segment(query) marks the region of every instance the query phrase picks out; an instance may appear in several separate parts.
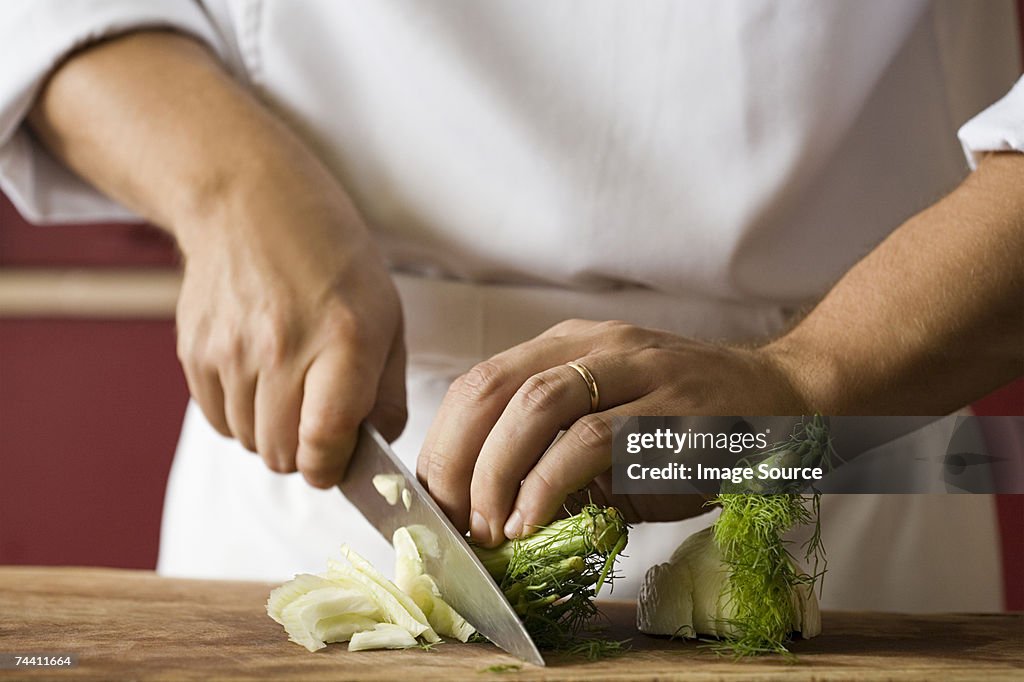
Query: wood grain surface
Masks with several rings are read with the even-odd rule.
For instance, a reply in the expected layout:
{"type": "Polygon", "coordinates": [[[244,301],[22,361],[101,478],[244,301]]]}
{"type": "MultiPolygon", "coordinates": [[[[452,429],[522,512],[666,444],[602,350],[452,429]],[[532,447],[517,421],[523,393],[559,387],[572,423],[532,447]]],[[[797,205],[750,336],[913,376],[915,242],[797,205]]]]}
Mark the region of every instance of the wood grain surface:
{"type": "Polygon", "coordinates": [[[632,648],[621,657],[595,662],[564,655],[550,655],[547,669],[524,665],[501,673],[487,670],[494,665],[518,666],[518,661],[490,645],[447,643],[430,650],[348,652],[342,643],[313,654],[288,641],[283,629],[266,616],[264,606],[270,586],[258,583],[163,579],[149,572],[102,569],[0,567],[0,653],[76,654],[78,664],[71,669],[0,670],[0,679],[35,680],[267,680],[530,680],[882,680],[1024,680],[1024,615],[914,615],[826,612],[822,637],[794,644],[795,664],[774,658],[736,662],[719,658],[697,644],[644,636],[633,629],[634,605],[628,602],[606,602],[603,609],[610,621],[608,636],[632,639],[632,648]]]}

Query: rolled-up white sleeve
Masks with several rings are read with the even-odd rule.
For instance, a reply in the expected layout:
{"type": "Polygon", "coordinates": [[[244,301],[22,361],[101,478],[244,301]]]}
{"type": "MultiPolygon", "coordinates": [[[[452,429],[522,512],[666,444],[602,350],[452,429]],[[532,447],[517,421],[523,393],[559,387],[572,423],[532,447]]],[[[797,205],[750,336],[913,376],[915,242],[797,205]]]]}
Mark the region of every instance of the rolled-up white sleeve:
{"type": "Polygon", "coordinates": [[[982,155],[989,152],[1008,151],[1024,152],[1024,77],[1022,77],[1004,97],[971,119],[961,127],[958,134],[971,168],[975,168],[982,155]]]}
{"type": "MultiPolygon", "coordinates": [[[[42,86],[51,72],[70,52],[92,42],[140,28],[170,28],[198,38],[220,53],[224,51],[216,30],[201,5],[194,0],[4,0],[0,4],[0,105],[0,187],[26,219],[35,222],[64,222],[136,219],[131,212],[105,196],[67,169],[50,155],[25,128],[24,120],[42,86]]],[[[81,111],[82,119],[89,116],[89,111],[81,111]]]]}

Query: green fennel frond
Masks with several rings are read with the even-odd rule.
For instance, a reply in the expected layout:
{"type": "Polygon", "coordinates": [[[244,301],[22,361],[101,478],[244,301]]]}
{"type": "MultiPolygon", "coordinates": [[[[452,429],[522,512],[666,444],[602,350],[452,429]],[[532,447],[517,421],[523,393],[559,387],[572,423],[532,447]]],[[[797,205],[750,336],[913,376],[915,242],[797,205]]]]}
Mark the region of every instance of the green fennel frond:
{"type": "MultiPolygon", "coordinates": [[[[713,538],[730,570],[727,588],[733,615],[728,622],[738,634],[724,638],[712,647],[717,651],[739,657],[768,653],[790,654],[786,646],[791,640],[795,606],[792,591],[802,586],[820,587],[825,572],[826,560],[820,525],[820,493],[805,495],[782,488],[766,494],[763,481],[748,481],[750,492],[743,492],[741,486],[733,486],[708,503],[721,505],[722,512],[713,529],[713,538]],[[813,532],[804,546],[804,559],[813,566],[811,574],[801,572],[788,550],[784,534],[798,525],[813,525],[813,532]]],[[[778,461],[784,457],[800,466],[820,466],[827,471],[831,468],[834,453],[826,422],[817,415],[810,420],[798,422],[790,438],[755,456],[759,462],[778,461]]]]}

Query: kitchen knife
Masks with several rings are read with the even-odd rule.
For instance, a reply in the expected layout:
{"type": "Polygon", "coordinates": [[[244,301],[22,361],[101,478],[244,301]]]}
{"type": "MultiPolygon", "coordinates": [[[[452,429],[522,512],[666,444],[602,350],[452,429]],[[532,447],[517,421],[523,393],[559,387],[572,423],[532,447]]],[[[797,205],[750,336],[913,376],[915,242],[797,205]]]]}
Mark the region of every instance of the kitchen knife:
{"type": "Polygon", "coordinates": [[[544,667],[545,662],[525,628],[497,585],[468,545],[420,483],[407,469],[374,427],[365,423],[360,427],[359,440],[339,488],[346,497],[383,536],[390,544],[395,529],[404,526],[414,526],[417,543],[429,545],[420,548],[426,571],[434,578],[445,601],[494,644],[520,659],[544,667]],[[380,474],[401,475],[403,485],[393,505],[373,485],[374,477],[380,474]],[[430,542],[420,543],[422,538],[428,538],[430,542]]]}

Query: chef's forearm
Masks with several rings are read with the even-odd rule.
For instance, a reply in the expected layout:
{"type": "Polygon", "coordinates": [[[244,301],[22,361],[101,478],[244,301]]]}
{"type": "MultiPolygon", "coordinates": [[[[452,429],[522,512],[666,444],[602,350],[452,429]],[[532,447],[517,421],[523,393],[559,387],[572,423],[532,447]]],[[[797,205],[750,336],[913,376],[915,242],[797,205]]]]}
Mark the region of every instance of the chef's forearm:
{"type": "MultiPolygon", "coordinates": [[[[53,73],[30,115],[30,123],[37,135],[56,156],[93,185],[174,234],[187,254],[194,239],[215,217],[262,186],[278,188],[302,184],[304,192],[333,180],[302,143],[280,122],[226,72],[208,49],[188,37],[165,31],[142,31],[96,45],[73,56],[53,73]]],[[[217,220],[221,227],[241,221],[217,220]]]]}
{"type": "Polygon", "coordinates": [[[997,154],[986,157],[975,172],[948,196],[906,222],[843,277],[813,311],[789,333],[764,349],[785,367],[810,408],[823,413],[940,414],[951,412],[1024,373],[1024,154],[997,154]]]}

